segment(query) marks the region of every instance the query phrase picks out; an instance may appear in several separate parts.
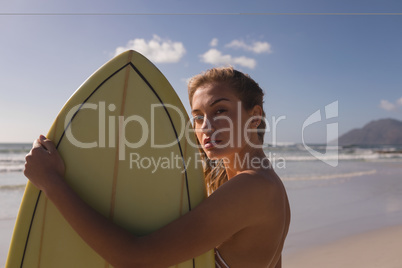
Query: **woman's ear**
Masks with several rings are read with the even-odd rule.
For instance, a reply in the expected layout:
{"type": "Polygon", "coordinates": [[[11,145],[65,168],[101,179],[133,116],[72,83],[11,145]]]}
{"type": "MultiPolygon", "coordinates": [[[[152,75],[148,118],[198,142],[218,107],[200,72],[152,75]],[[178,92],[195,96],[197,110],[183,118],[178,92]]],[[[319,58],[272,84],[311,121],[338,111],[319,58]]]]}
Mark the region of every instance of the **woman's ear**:
{"type": "Polygon", "coordinates": [[[263,111],[261,106],[260,105],[256,105],[252,108],[250,116],[251,115],[253,117],[252,124],[251,126],[257,128],[261,123],[263,111]]]}

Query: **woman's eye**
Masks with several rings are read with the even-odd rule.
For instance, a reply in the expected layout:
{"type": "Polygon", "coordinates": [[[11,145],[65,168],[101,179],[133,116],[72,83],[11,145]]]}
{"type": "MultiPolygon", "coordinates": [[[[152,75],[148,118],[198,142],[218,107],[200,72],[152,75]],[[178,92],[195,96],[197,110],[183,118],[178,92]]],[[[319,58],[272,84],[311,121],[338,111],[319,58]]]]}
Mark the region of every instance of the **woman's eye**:
{"type": "Polygon", "coordinates": [[[221,109],[217,110],[216,114],[221,114],[227,111],[226,109],[221,109]]]}
{"type": "Polygon", "coordinates": [[[204,117],[205,116],[197,115],[199,116],[194,116],[193,119],[194,123],[200,124],[201,123],[202,124],[204,117]]]}

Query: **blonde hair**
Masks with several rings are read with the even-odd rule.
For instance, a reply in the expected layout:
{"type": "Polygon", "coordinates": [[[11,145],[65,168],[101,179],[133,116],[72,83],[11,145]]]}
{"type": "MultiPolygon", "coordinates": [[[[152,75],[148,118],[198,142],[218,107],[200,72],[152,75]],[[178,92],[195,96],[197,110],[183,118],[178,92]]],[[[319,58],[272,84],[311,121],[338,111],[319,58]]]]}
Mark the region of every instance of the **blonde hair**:
{"type": "MultiPolygon", "coordinates": [[[[206,71],[193,77],[188,84],[188,90],[190,105],[192,108],[192,102],[194,94],[198,88],[205,84],[218,83],[223,83],[230,86],[242,103],[243,108],[247,111],[251,110],[256,104],[263,108],[263,100],[264,92],[256,82],[248,75],[236,70],[232,67],[222,67],[220,68],[214,68],[206,71]]],[[[200,149],[201,154],[204,161],[204,173],[207,190],[209,195],[228,180],[225,168],[222,159],[214,161],[208,158],[204,151],[200,149]]],[[[258,127],[258,137],[262,145],[264,140],[264,136],[266,125],[265,120],[265,113],[262,109],[262,120],[258,127]]]]}

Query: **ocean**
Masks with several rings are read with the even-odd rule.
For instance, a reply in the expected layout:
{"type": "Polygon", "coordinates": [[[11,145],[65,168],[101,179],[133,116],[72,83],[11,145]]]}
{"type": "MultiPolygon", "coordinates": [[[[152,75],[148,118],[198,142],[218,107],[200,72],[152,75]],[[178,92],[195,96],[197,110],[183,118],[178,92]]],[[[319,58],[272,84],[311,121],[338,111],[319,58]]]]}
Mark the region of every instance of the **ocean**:
{"type": "MultiPolygon", "coordinates": [[[[264,149],[274,168],[284,182],[285,186],[289,189],[294,189],[312,186],[310,184],[335,183],[340,182],[342,179],[367,175],[375,174],[379,172],[376,163],[389,162],[402,162],[402,146],[366,146],[328,147],[320,144],[316,145],[309,145],[309,148],[320,154],[318,159],[314,156],[305,148],[303,144],[291,143],[275,145],[266,145],[264,149]],[[333,161],[338,159],[337,166],[332,166],[322,161],[333,161]]],[[[24,143],[0,143],[0,220],[7,219],[12,219],[17,216],[18,210],[25,187],[27,181],[23,174],[25,160],[25,156],[29,151],[32,145],[24,143]]]]}
{"type": "Polygon", "coordinates": [[[32,145],[33,144],[4,144],[0,143],[0,216],[0,220],[7,220],[16,218],[26,183],[26,179],[23,174],[25,160],[25,156],[29,151],[32,145]]]}
{"type": "MultiPolygon", "coordinates": [[[[273,167],[282,179],[287,190],[292,213],[290,230],[285,244],[284,255],[295,253],[308,247],[319,246],[355,234],[389,226],[402,224],[402,146],[365,146],[327,147],[323,145],[309,145],[308,150],[301,144],[291,144],[287,143],[274,146],[267,145],[264,149],[266,154],[270,159],[273,167]]],[[[31,148],[31,144],[0,144],[0,225],[3,232],[0,237],[0,267],[4,267],[13,228],[27,181],[23,174],[25,162],[24,158],[31,148]]]]}
{"type": "Polygon", "coordinates": [[[308,145],[308,151],[304,144],[290,143],[274,146],[266,145],[265,152],[270,159],[276,171],[284,181],[301,181],[322,180],[335,179],[367,175],[377,172],[371,163],[390,162],[402,162],[402,145],[358,146],[327,146],[323,144],[308,145]],[[312,155],[311,150],[316,156],[312,155]]]}

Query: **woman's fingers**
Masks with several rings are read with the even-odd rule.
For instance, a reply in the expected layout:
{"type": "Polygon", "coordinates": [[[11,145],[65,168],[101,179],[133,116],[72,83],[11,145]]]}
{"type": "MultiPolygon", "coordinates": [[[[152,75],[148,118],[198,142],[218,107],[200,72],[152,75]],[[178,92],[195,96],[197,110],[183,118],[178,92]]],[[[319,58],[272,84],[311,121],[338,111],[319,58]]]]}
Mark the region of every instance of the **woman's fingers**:
{"type": "Polygon", "coordinates": [[[27,154],[24,173],[27,178],[37,187],[42,190],[49,185],[49,180],[53,180],[57,177],[64,177],[65,168],[63,160],[59,154],[55,146],[52,141],[41,135],[38,139],[34,141],[32,150],[27,154]]]}
{"type": "Polygon", "coordinates": [[[45,137],[46,136],[41,135],[38,140],[38,141],[42,147],[51,153],[51,154],[57,151],[56,147],[53,142],[45,137]]]}

